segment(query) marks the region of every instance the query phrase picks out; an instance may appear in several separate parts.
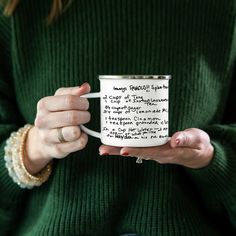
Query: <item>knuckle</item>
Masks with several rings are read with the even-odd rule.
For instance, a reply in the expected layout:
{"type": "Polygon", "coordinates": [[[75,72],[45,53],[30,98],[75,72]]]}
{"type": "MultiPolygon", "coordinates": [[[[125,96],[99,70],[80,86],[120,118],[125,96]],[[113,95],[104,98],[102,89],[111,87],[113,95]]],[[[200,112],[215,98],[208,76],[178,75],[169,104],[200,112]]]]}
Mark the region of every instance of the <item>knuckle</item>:
{"type": "Polygon", "coordinates": [[[65,103],[68,108],[73,108],[74,102],[74,96],[72,95],[66,95],[65,98],[65,103]]]}
{"type": "Polygon", "coordinates": [[[210,143],[210,138],[208,134],[204,132],[201,132],[198,137],[198,142],[200,143],[204,143],[202,142],[206,143],[210,143]]]}
{"type": "Polygon", "coordinates": [[[45,118],[42,116],[37,116],[34,122],[34,124],[38,129],[39,127],[39,129],[44,127],[45,122],[45,118]]]}
{"type": "Polygon", "coordinates": [[[79,122],[82,124],[88,123],[90,121],[91,117],[91,116],[90,112],[86,111],[82,111],[84,112],[79,113],[78,118],[79,122]]]}
{"type": "Polygon", "coordinates": [[[45,109],[45,99],[44,98],[40,99],[37,103],[37,110],[40,110],[45,109]]]}
{"type": "Polygon", "coordinates": [[[188,134],[187,136],[184,132],[183,135],[183,139],[184,143],[188,144],[189,143],[189,139],[188,134]]]}
{"type": "Polygon", "coordinates": [[[80,149],[82,149],[86,147],[88,139],[87,136],[83,136],[83,137],[79,139],[79,145],[80,149]]]}
{"type": "Polygon", "coordinates": [[[69,124],[76,125],[78,124],[78,117],[77,112],[73,111],[69,111],[68,113],[67,111],[67,120],[69,124]]]}
{"type": "Polygon", "coordinates": [[[190,145],[191,143],[191,136],[187,133],[185,132],[186,131],[182,132],[182,143],[185,145],[190,145]]]}
{"type": "Polygon", "coordinates": [[[73,127],[71,131],[71,133],[72,139],[76,139],[79,138],[81,133],[79,128],[77,127],[73,127]]]}
{"type": "Polygon", "coordinates": [[[199,150],[206,150],[206,144],[201,142],[198,142],[197,145],[199,150]]]}
{"type": "Polygon", "coordinates": [[[64,154],[64,149],[63,149],[61,144],[59,143],[60,144],[55,144],[54,147],[54,153],[57,155],[55,156],[60,156],[64,154]]]}
{"type": "Polygon", "coordinates": [[[85,113],[87,114],[87,118],[86,122],[89,122],[91,118],[91,116],[90,112],[85,113]]]}
{"type": "Polygon", "coordinates": [[[55,93],[55,95],[57,95],[61,93],[64,89],[63,87],[59,88],[58,88],[55,93]]]}
{"type": "Polygon", "coordinates": [[[85,98],[83,99],[84,103],[83,101],[84,105],[84,110],[88,110],[89,108],[89,104],[90,106],[88,99],[85,98]]]}

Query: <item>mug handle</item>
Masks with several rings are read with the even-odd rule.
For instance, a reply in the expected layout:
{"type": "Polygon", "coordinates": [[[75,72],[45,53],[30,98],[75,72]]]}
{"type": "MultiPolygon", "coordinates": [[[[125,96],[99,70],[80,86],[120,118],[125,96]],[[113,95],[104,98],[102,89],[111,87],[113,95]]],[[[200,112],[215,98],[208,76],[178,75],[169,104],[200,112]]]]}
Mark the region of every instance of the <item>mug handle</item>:
{"type": "MultiPolygon", "coordinates": [[[[90,135],[97,138],[101,139],[101,133],[99,132],[94,131],[90,129],[89,129],[83,125],[80,125],[81,130],[82,130],[89,135],[90,135]]],[[[100,98],[101,96],[100,92],[94,92],[96,93],[91,93],[85,94],[79,97],[88,98],[100,98]]]]}

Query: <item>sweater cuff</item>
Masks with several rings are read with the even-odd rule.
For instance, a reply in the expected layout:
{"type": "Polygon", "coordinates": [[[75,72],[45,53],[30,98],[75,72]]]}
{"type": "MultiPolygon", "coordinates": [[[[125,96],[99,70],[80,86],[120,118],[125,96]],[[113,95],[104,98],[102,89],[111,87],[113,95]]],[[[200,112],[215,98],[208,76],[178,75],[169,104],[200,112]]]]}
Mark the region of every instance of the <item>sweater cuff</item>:
{"type": "Polygon", "coordinates": [[[6,210],[8,211],[12,209],[13,211],[19,204],[23,196],[26,191],[25,189],[21,189],[17,184],[13,182],[12,178],[9,176],[8,171],[5,165],[5,161],[3,157],[4,157],[5,152],[4,151],[4,147],[6,143],[5,142],[1,144],[0,151],[0,158],[1,156],[0,163],[0,184],[1,190],[0,207],[2,211],[6,210]]]}
{"type": "Polygon", "coordinates": [[[191,176],[194,181],[201,192],[206,194],[210,197],[211,194],[213,198],[225,199],[226,197],[231,198],[232,189],[236,187],[236,159],[231,148],[224,145],[223,147],[219,142],[211,141],[214,148],[214,155],[213,159],[210,164],[206,167],[198,169],[194,169],[186,168],[187,171],[191,176]]]}

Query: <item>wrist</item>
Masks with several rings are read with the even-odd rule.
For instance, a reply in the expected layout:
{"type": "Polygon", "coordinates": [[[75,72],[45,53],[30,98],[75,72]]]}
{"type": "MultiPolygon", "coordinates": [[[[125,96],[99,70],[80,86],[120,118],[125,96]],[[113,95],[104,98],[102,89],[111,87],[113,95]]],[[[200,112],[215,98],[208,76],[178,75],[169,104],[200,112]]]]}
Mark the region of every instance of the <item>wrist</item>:
{"type": "Polygon", "coordinates": [[[42,150],[46,149],[42,147],[41,148],[41,144],[38,139],[38,131],[36,127],[33,127],[29,132],[26,140],[26,144],[24,152],[25,157],[24,158],[24,163],[25,167],[29,173],[33,175],[36,174],[42,170],[53,158],[45,155],[42,150]]]}
{"type": "MultiPolygon", "coordinates": [[[[24,165],[25,159],[26,142],[28,135],[29,131],[32,129],[32,125],[28,124],[22,127],[16,132],[12,132],[9,138],[6,143],[6,145],[4,149],[5,153],[4,155],[5,165],[8,171],[10,177],[12,178],[13,182],[17,183],[21,188],[26,188],[30,189],[36,186],[40,186],[46,181],[47,181],[52,172],[52,162],[47,165],[36,174],[31,174],[26,168],[25,163],[24,165]]],[[[36,173],[38,166],[31,173],[36,173]]],[[[28,168],[32,168],[35,166],[28,165],[28,168]]]]}

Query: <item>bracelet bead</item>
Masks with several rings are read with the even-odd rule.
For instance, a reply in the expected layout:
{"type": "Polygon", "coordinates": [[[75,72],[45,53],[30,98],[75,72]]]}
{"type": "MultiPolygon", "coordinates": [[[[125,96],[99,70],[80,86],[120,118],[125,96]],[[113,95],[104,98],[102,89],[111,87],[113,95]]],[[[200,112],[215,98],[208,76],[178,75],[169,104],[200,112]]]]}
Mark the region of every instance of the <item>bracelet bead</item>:
{"type": "Polygon", "coordinates": [[[8,170],[9,175],[13,180],[16,183],[22,188],[26,188],[30,189],[34,187],[35,186],[39,186],[45,182],[49,177],[52,171],[52,162],[51,162],[42,170],[37,174],[35,175],[31,175],[27,170],[24,164],[25,151],[25,147],[28,134],[28,133],[33,126],[28,124],[21,128],[16,132],[13,132],[8,140],[7,140],[5,148],[5,154],[4,158],[6,162],[5,165],[8,170]]]}

